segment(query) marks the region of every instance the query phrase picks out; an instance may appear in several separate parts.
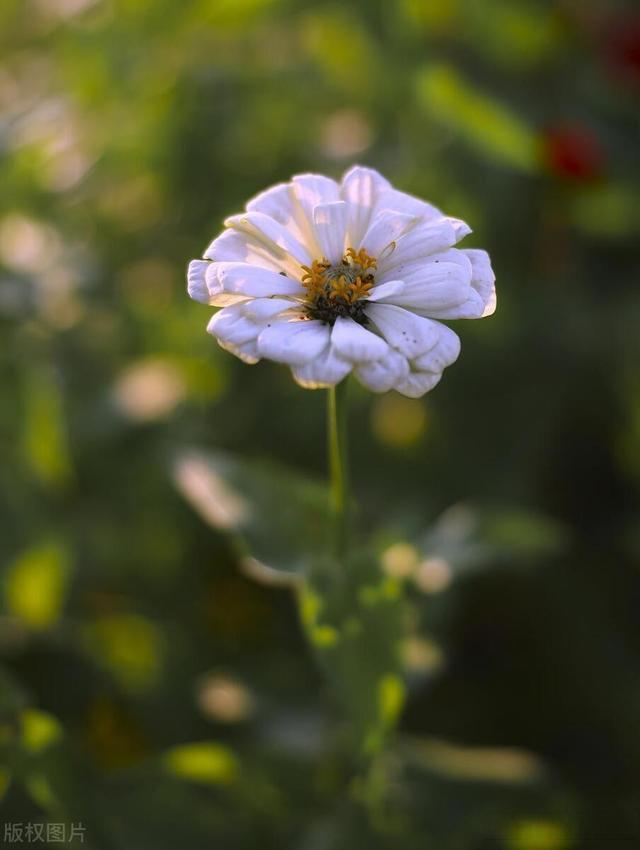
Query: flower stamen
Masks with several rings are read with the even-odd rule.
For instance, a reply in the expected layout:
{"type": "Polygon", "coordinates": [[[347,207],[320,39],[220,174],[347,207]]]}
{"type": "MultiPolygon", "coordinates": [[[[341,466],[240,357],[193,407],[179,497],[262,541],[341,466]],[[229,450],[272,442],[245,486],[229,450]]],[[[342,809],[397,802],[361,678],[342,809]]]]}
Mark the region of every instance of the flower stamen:
{"type": "Polygon", "coordinates": [[[362,249],[357,251],[348,247],[340,263],[333,265],[324,258],[313,261],[311,266],[302,266],[303,274],[301,278],[302,284],[306,291],[305,309],[308,316],[333,325],[339,316],[349,317],[363,325],[367,323],[363,302],[368,296],[375,282],[373,272],[377,267],[377,260],[362,249]]]}

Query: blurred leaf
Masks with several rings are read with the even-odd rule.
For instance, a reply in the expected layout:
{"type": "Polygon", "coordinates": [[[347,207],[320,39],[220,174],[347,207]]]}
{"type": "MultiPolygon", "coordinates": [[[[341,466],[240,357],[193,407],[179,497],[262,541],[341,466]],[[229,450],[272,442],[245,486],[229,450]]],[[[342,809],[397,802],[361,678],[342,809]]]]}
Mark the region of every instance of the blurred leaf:
{"type": "Polygon", "coordinates": [[[640,234],[640,191],[632,185],[624,185],[617,183],[609,183],[587,188],[574,196],[571,205],[571,213],[575,225],[590,236],[609,239],[625,239],[640,234]]]}
{"type": "Polygon", "coordinates": [[[22,555],[8,568],[4,583],[4,595],[8,611],[33,629],[45,629],[56,623],[60,617],[66,594],[70,568],[70,561],[67,549],[60,542],[48,542],[28,551],[22,555]]]}
{"type": "Polygon", "coordinates": [[[59,740],[62,734],[62,729],[57,719],[48,713],[37,709],[30,708],[23,711],[20,715],[22,745],[28,751],[34,754],[42,751],[52,744],[59,740]]]}
{"type": "Polygon", "coordinates": [[[221,785],[228,785],[236,780],[239,770],[238,762],[232,751],[221,745],[211,742],[201,742],[182,745],[174,747],[164,754],[163,759],[164,768],[170,773],[180,778],[204,784],[221,785]]]}
{"type": "Polygon", "coordinates": [[[270,572],[280,571],[294,577],[308,570],[325,549],[328,510],[327,494],[324,487],[269,463],[239,459],[222,453],[210,454],[191,451],[180,456],[174,467],[174,479],[179,490],[210,525],[235,535],[246,558],[248,572],[255,577],[270,581],[270,572]]]}
{"type": "Polygon", "coordinates": [[[163,653],[163,639],[160,631],[155,624],[142,616],[131,614],[103,616],[84,627],[83,635],[87,647],[100,663],[108,669],[125,688],[134,691],[143,691],[153,686],[158,679],[162,665],[163,653]]]}
{"type": "Polygon", "coordinates": [[[503,104],[487,94],[479,92],[450,65],[435,64],[422,69],[417,78],[419,103],[428,115],[438,122],[454,131],[464,141],[480,152],[506,165],[526,171],[535,171],[538,166],[538,148],[535,135],[524,121],[503,104]]]}
{"type": "Polygon", "coordinates": [[[40,363],[38,367],[27,372],[24,390],[24,402],[25,408],[23,438],[23,443],[28,462],[33,471],[42,482],[49,485],[61,485],[68,479],[71,468],[62,396],[56,375],[50,367],[40,363]]]}
{"type": "Polygon", "coordinates": [[[574,846],[573,837],[567,825],[556,821],[546,820],[523,820],[515,823],[509,828],[507,836],[507,847],[511,850],[567,850],[574,846]]]}
{"type": "Polygon", "coordinates": [[[505,508],[490,510],[476,510],[464,504],[459,504],[447,509],[415,543],[424,559],[415,565],[413,572],[418,586],[424,585],[423,589],[428,590],[430,568],[433,574],[434,589],[444,589],[455,576],[470,569],[493,565],[499,560],[506,560],[511,564],[534,557],[547,557],[561,552],[569,543],[568,531],[564,525],[558,521],[534,511],[515,508],[505,508]],[[441,574],[444,570],[448,578],[441,574]]]}
{"type": "Polygon", "coordinates": [[[212,25],[234,28],[242,28],[251,23],[256,17],[269,11],[280,4],[280,0],[203,0],[195,5],[194,15],[200,26],[207,22],[212,25]]]}
{"type": "Polygon", "coordinates": [[[460,14],[460,0],[433,0],[427,4],[422,0],[401,0],[401,10],[407,18],[412,27],[423,31],[428,34],[437,34],[450,32],[457,22],[460,14]]]}
{"type": "Polygon", "coordinates": [[[40,807],[46,811],[55,812],[58,810],[59,802],[56,794],[48,778],[42,773],[38,772],[34,772],[25,777],[24,781],[24,785],[28,793],[31,797],[40,807]]]}
{"type": "Polygon", "coordinates": [[[372,92],[372,78],[376,73],[375,50],[371,42],[367,31],[359,19],[342,10],[338,11],[328,6],[323,10],[307,15],[303,20],[301,36],[307,52],[331,81],[342,89],[365,97],[372,92]]]}
{"type": "Polygon", "coordinates": [[[524,749],[512,747],[489,747],[467,746],[435,738],[421,739],[411,738],[402,742],[407,758],[418,767],[454,780],[469,782],[483,782],[511,784],[523,784],[538,783],[547,771],[545,764],[536,754],[524,749]]]}
{"type": "Polygon", "coordinates": [[[565,548],[568,542],[567,529],[562,523],[537,512],[512,508],[491,512],[485,512],[481,535],[493,549],[508,556],[518,555],[551,556],[565,548]]]}
{"type": "Polygon", "coordinates": [[[401,584],[383,573],[375,556],[362,552],[353,555],[345,565],[326,564],[314,573],[310,582],[304,584],[299,591],[300,616],[308,636],[352,726],[360,755],[372,756],[380,750],[387,734],[394,726],[404,702],[405,690],[401,674],[400,644],[403,633],[403,598],[401,584]]]}
{"type": "Polygon", "coordinates": [[[474,47],[494,62],[498,61],[510,69],[533,66],[547,60],[563,43],[563,30],[555,9],[540,3],[524,2],[514,3],[509,0],[493,0],[490,10],[472,0],[466,0],[464,12],[463,27],[474,47]]]}

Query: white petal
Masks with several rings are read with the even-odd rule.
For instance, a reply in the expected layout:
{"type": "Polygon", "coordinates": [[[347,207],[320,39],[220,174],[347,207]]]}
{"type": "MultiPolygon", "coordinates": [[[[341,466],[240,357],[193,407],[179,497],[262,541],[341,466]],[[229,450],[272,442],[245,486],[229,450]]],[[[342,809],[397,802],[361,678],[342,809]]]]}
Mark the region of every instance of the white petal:
{"type": "Polygon", "coordinates": [[[347,204],[342,201],[316,205],[313,210],[313,220],[315,233],[322,256],[332,264],[338,263],[344,255],[347,218],[347,204]]]}
{"type": "Polygon", "coordinates": [[[368,301],[376,302],[387,298],[393,301],[393,297],[403,292],[405,285],[403,281],[399,280],[389,280],[385,282],[374,286],[370,291],[367,297],[368,301]]]}
{"type": "Polygon", "coordinates": [[[395,250],[381,259],[378,265],[379,280],[391,276],[395,279],[402,279],[402,267],[430,255],[447,249],[453,246],[457,240],[456,232],[450,221],[443,219],[428,223],[421,223],[411,229],[397,240],[395,250]]]}
{"type": "Polygon", "coordinates": [[[410,372],[406,378],[394,387],[399,393],[412,398],[418,398],[435,387],[442,377],[442,373],[435,374],[428,372],[410,372]]]}
{"type": "Polygon", "coordinates": [[[305,223],[301,221],[301,211],[295,200],[291,183],[280,183],[262,192],[248,202],[245,209],[249,212],[259,212],[268,215],[287,228],[298,241],[304,244],[308,233],[305,228],[305,223]]]}
{"type": "Polygon", "coordinates": [[[247,300],[248,296],[234,292],[225,292],[220,279],[220,270],[229,264],[227,263],[208,263],[205,275],[205,282],[209,291],[209,303],[214,307],[227,307],[232,304],[237,304],[247,300]]]}
{"type": "Polygon", "coordinates": [[[269,216],[259,212],[247,212],[229,218],[225,221],[225,225],[248,235],[257,241],[263,243],[266,249],[273,252],[276,257],[288,255],[296,260],[299,265],[310,265],[311,257],[306,249],[291,233],[286,227],[269,216]]]}
{"type": "Polygon", "coordinates": [[[381,337],[367,329],[350,318],[338,317],[335,322],[331,335],[331,341],[338,354],[353,362],[375,360],[384,356],[388,350],[388,345],[381,337]]]}
{"type": "Polygon", "coordinates": [[[478,293],[483,303],[483,310],[481,317],[489,316],[495,312],[496,304],[495,275],[493,271],[488,253],[486,251],[477,249],[463,249],[462,251],[470,261],[472,266],[472,286],[478,293]]]}
{"type": "Polygon", "coordinates": [[[257,265],[277,272],[283,268],[280,252],[276,253],[266,248],[264,244],[250,237],[245,233],[241,233],[235,230],[227,229],[212,241],[204,253],[204,257],[216,262],[242,262],[257,265]]]}
{"type": "Polygon", "coordinates": [[[406,358],[393,349],[389,349],[386,355],[380,360],[359,364],[354,373],[360,382],[371,391],[380,393],[387,392],[405,379],[409,372],[409,366],[406,358]]]}
{"type": "Polygon", "coordinates": [[[393,246],[402,235],[408,231],[416,221],[415,217],[401,213],[395,213],[389,210],[382,210],[373,218],[359,247],[363,247],[371,256],[378,258],[393,250],[393,246]]]}
{"type": "Polygon", "coordinates": [[[267,297],[273,295],[281,295],[304,296],[304,290],[299,281],[263,268],[247,264],[235,263],[219,264],[217,276],[224,291],[248,296],[261,297],[267,297]]]}
{"type": "Polygon", "coordinates": [[[438,374],[457,360],[460,352],[460,340],[456,333],[446,326],[438,322],[432,322],[437,327],[438,341],[431,349],[412,361],[412,366],[419,371],[426,371],[438,374]]]}
{"type": "Polygon", "coordinates": [[[291,185],[288,183],[279,183],[261,192],[247,202],[246,209],[249,212],[259,212],[268,215],[282,224],[287,224],[289,220],[293,217],[293,206],[291,192],[291,185]]]}
{"type": "Polygon", "coordinates": [[[218,338],[218,343],[220,347],[234,355],[246,363],[252,365],[258,362],[260,358],[257,348],[257,344],[255,340],[251,340],[241,344],[236,344],[228,343],[218,338]]]}
{"type": "Polygon", "coordinates": [[[305,174],[292,177],[292,187],[293,195],[304,212],[309,222],[313,223],[313,209],[319,204],[335,202],[340,200],[338,184],[333,180],[323,175],[309,174],[305,174]]]}
{"type": "Polygon", "coordinates": [[[296,382],[307,389],[317,389],[336,385],[351,371],[352,365],[349,361],[342,358],[330,343],[323,352],[304,365],[294,367],[292,371],[296,382]]]}
{"type": "Polygon", "coordinates": [[[188,284],[188,293],[191,298],[202,303],[208,304],[210,295],[205,280],[205,275],[209,262],[202,260],[193,260],[189,263],[187,276],[188,284]]]}
{"type": "Polygon", "coordinates": [[[496,302],[495,283],[495,276],[492,271],[488,255],[485,251],[468,249],[453,249],[437,256],[460,263],[464,263],[470,274],[470,286],[466,298],[458,305],[429,310],[429,314],[432,318],[445,319],[475,319],[490,315],[495,311],[496,302]]]}
{"type": "Polygon", "coordinates": [[[411,359],[417,357],[435,345],[438,339],[438,332],[434,323],[403,308],[387,304],[367,303],[365,310],[367,317],[373,321],[389,344],[405,356],[411,359]]]}
{"type": "Polygon", "coordinates": [[[313,224],[313,210],[319,204],[336,202],[340,200],[338,184],[333,180],[323,175],[309,174],[301,174],[293,177],[291,184],[291,191],[297,218],[305,235],[304,243],[314,258],[318,258],[321,250],[316,238],[315,230],[313,224]]]}
{"type": "Polygon", "coordinates": [[[192,298],[212,306],[226,306],[246,300],[244,296],[224,293],[218,277],[219,268],[223,264],[199,260],[195,260],[190,263],[188,274],[188,291],[192,298]]]}
{"type": "Polygon", "coordinates": [[[411,273],[404,276],[405,289],[400,293],[385,299],[385,301],[414,310],[422,315],[432,316],[434,311],[456,307],[462,304],[468,299],[471,289],[471,267],[451,262],[437,260],[433,262],[424,262],[420,266],[416,265],[411,273]]]}
{"type": "Polygon", "coordinates": [[[267,325],[261,332],[258,338],[258,350],[261,356],[280,362],[296,365],[304,364],[320,354],[329,343],[330,329],[326,324],[316,320],[302,320],[300,321],[282,321],[267,325]]]}
{"type": "Polygon", "coordinates": [[[420,199],[389,186],[386,190],[380,193],[377,202],[378,209],[385,208],[420,218],[425,221],[442,218],[443,214],[438,208],[420,199]]]}
{"type": "Polygon", "coordinates": [[[484,304],[479,294],[471,287],[467,299],[459,305],[440,309],[433,309],[429,310],[429,317],[436,319],[444,319],[448,320],[463,319],[471,319],[480,318],[483,314],[484,308],[484,304]]]}
{"type": "Polygon", "coordinates": [[[461,270],[469,282],[471,281],[472,271],[471,263],[464,251],[454,248],[432,254],[426,257],[421,257],[408,264],[404,264],[400,267],[402,271],[402,280],[409,286],[421,279],[425,266],[429,264],[453,263],[461,267],[461,270]]]}
{"type": "Polygon", "coordinates": [[[374,169],[356,166],[345,173],[342,179],[340,193],[341,197],[349,203],[348,229],[348,240],[351,247],[361,244],[362,239],[368,228],[374,207],[381,192],[391,187],[389,182],[374,169]]]}
{"type": "Polygon", "coordinates": [[[279,298],[253,298],[242,304],[241,311],[245,316],[255,322],[265,324],[273,317],[285,311],[290,311],[299,310],[299,306],[290,300],[279,298]]]}
{"type": "Polygon", "coordinates": [[[456,234],[457,241],[461,241],[465,237],[473,232],[471,227],[467,223],[462,220],[456,218],[450,217],[446,217],[453,227],[456,234]]]}
{"type": "Polygon", "coordinates": [[[246,317],[242,311],[242,304],[222,308],[211,319],[207,327],[207,331],[224,343],[235,345],[241,345],[257,338],[262,326],[246,317]]]}

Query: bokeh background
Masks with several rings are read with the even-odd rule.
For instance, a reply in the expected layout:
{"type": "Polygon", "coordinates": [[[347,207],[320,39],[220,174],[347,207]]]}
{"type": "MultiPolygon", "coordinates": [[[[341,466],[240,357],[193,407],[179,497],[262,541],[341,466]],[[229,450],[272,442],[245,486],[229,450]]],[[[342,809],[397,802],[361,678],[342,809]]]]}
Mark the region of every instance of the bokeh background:
{"type": "Polygon", "coordinates": [[[0,6],[0,446],[0,659],[0,839],[16,844],[7,823],[82,823],[84,845],[105,850],[397,848],[547,850],[631,848],[640,844],[640,539],[636,501],[640,482],[639,276],[640,186],[639,172],[640,18],[631,3],[596,0],[356,0],[350,3],[284,0],[4,0],[0,6]],[[397,735],[378,769],[383,799],[375,818],[362,809],[332,741],[341,714],[304,638],[292,590],[244,575],[227,535],[208,526],[175,483],[175,459],[188,447],[231,450],[259,464],[266,457],[307,476],[324,476],[324,394],[298,389],[286,369],[267,362],[250,368],[219,349],[204,331],[210,311],[185,297],[184,267],[253,193],[296,172],[317,170],[337,177],[355,161],[378,168],[397,185],[472,223],[468,244],[489,249],[498,278],[498,312],[488,321],[457,323],[464,351],[438,388],[422,400],[352,391],[351,449],[361,524],[376,533],[384,569],[402,584],[406,607],[401,655],[408,692],[397,735]]]}

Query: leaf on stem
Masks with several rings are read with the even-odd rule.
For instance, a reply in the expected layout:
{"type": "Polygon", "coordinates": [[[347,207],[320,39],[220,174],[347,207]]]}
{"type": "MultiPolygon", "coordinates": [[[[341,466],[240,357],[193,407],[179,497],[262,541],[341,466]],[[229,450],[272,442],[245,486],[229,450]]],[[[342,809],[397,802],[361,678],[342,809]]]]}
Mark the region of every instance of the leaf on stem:
{"type": "Polygon", "coordinates": [[[210,453],[191,450],[181,454],[174,463],[173,475],[177,488],[204,520],[217,529],[230,533],[239,545],[244,571],[257,580],[271,584],[294,583],[311,568],[325,550],[328,521],[328,495],[325,488],[274,464],[238,458],[222,452],[210,453]]]}

